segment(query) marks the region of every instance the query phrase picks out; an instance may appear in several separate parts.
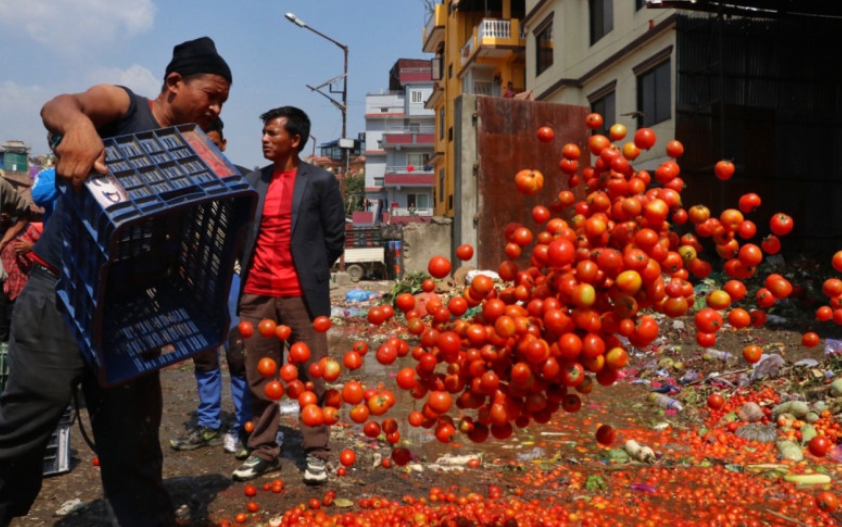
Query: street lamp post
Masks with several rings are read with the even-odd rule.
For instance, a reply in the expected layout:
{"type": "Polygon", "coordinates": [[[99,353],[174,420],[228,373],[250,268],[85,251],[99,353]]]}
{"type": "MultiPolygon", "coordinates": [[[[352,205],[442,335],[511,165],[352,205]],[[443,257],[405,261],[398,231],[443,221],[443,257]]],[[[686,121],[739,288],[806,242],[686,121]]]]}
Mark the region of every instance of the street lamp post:
{"type": "MultiPolygon", "coordinates": [[[[302,20],[292,13],[286,13],[285,18],[296,25],[309,30],[339,47],[343,51],[344,57],[344,67],[342,77],[335,77],[319,86],[315,87],[307,85],[308,88],[322,95],[330,100],[333,105],[340,109],[342,117],[342,125],[341,136],[337,145],[342,149],[343,155],[343,172],[340,178],[340,189],[344,208],[345,202],[345,179],[349,171],[350,158],[349,153],[349,148],[346,137],[347,115],[347,88],[348,66],[348,55],[349,51],[348,46],[324,34],[308,25],[302,20]],[[343,80],[341,103],[336,101],[333,97],[321,91],[324,86],[328,86],[330,93],[337,93],[332,90],[332,84],[340,78],[343,80]]],[[[340,257],[339,264],[339,268],[341,272],[345,271],[344,252],[340,257]]],[[[353,148],[353,141],[350,147],[353,148]]]]}

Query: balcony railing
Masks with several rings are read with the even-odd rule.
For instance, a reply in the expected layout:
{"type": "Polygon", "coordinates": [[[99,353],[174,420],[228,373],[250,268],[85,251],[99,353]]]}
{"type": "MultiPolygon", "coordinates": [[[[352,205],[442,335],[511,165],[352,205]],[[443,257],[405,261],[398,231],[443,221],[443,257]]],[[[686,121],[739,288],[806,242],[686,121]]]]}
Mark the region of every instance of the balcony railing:
{"type": "Polygon", "coordinates": [[[420,174],[430,174],[434,172],[433,168],[434,167],[430,166],[430,170],[424,170],[424,165],[396,165],[391,166],[386,166],[386,173],[391,174],[400,174],[405,175],[420,174]],[[408,171],[408,166],[413,166],[413,171],[408,171]]]}
{"type": "Polygon", "coordinates": [[[519,20],[505,19],[494,19],[486,18],[481,21],[467,41],[461,48],[461,64],[463,65],[467,63],[477,49],[483,45],[485,39],[520,41],[525,40],[525,32],[519,20]]]}
{"type": "Polygon", "coordinates": [[[431,208],[412,209],[408,208],[397,207],[395,208],[386,209],[393,217],[398,216],[433,216],[433,209],[431,208]]]}
{"type": "Polygon", "coordinates": [[[409,134],[413,133],[422,134],[431,134],[435,132],[435,125],[406,126],[399,126],[387,126],[384,131],[384,133],[391,134],[409,134]]]}

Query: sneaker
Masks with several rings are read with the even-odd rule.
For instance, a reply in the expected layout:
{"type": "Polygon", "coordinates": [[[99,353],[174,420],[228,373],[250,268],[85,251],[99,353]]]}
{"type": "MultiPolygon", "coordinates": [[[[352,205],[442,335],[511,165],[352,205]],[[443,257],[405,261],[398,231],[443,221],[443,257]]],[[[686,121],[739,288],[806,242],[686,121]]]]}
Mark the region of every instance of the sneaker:
{"type": "Polygon", "coordinates": [[[247,435],[236,427],[229,429],[224,436],[223,447],[224,451],[233,454],[236,459],[244,460],[249,457],[249,452],[246,446],[247,440],[247,435]]]}
{"type": "Polygon", "coordinates": [[[273,471],[280,470],[280,462],[277,458],[269,462],[252,454],[240,467],[233,472],[232,479],[236,481],[246,481],[257,477],[265,473],[273,471]]]}
{"type": "Polygon", "coordinates": [[[204,446],[215,446],[221,444],[223,441],[219,430],[204,426],[200,426],[193,429],[186,435],[182,437],[170,440],[169,444],[173,450],[182,451],[192,450],[204,446]]]}
{"type": "Polygon", "coordinates": [[[326,461],[314,456],[308,455],[306,459],[306,468],[303,479],[306,484],[319,484],[324,483],[327,479],[326,461]]]}

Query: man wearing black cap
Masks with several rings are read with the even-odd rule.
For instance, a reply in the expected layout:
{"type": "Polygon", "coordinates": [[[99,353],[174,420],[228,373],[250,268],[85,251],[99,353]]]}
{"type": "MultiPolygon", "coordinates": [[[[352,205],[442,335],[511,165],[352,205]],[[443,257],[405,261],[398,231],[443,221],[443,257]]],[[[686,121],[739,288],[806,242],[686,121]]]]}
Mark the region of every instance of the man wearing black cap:
{"type": "MultiPolygon", "coordinates": [[[[41,487],[43,460],[48,442],[78,385],[82,385],[100,465],[104,492],[119,526],[155,527],[176,525],[173,503],[162,484],[162,455],[159,438],[163,396],[157,371],[113,388],[101,388],[56,308],[55,286],[62,257],[61,199],[33,250],[36,260],[28,282],[17,301],[8,357],[10,369],[6,387],[0,398],[0,526],[8,525],[12,518],[28,512],[41,487]]],[[[40,110],[44,125],[53,137],[57,176],[69,179],[78,188],[92,171],[106,174],[104,138],[188,123],[207,127],[217,118],[228,95],[233,76],[210,38],[205,37],[175,45],[172,61],[168,65],[162,90],[153,101],[137,95],[126,88],[112,85],[95,85],[83,93],[58,95],[40,110]]]]}

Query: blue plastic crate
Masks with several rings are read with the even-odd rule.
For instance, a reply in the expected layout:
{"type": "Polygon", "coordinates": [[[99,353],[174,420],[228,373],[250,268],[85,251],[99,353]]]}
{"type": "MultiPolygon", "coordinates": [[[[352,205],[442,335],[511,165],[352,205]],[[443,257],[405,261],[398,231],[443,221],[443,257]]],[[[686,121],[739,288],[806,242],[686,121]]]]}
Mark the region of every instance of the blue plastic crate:
{"type": "Polygon", "coordinates": [[[227,336],[230,320],[227,303],[238,242],[252,218],[257,200],[257,193],[196,125],[185,125],[106,139],[108,174],[89,177],[80,191],[73,190],[63,181],[59,182],[63,202],[63,260],[57,291],[67,321],[83,353],[95,368],[104,387],[114,385],[221,345],[227,336]]]}

